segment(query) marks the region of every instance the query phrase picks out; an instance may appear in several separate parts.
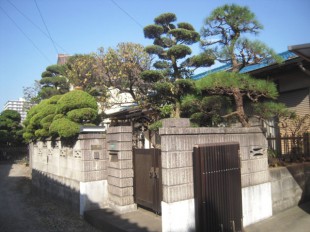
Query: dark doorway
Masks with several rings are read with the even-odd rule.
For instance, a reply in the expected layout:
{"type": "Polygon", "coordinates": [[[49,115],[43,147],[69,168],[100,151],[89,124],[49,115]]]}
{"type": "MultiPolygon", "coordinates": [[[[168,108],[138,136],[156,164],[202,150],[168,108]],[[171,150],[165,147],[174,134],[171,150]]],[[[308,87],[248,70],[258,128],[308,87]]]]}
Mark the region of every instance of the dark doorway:
{"type": "Polygon", "coordinates": [[[242,231],[242,205],[241,182],[240,160],[239,153],[239,143],[224,143],[222,144],[213,144],[197,145],[194,149],[193,157],[194,165],[194,182],[196,214],[196,231],[210,232],[227,231],[242,231]]]}
{"type": "Polygon", "coordinates": [[[162,188],[161,165],[161,150],[153,148],[151,149],[133,149],[134,159],[134,195],[135,201],[138,205],[151,210],[158,214],[161,214],[162,188]]]}

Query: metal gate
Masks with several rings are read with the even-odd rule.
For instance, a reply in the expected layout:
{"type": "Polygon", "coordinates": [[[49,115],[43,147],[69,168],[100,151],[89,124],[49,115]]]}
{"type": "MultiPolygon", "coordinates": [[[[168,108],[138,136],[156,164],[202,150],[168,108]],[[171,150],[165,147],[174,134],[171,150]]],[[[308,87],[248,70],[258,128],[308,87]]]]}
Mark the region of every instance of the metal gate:
{"type": "Polygon", "coordinates": [[[231,231],[242,231],[242,206],[241,183],[240,161],[239,152],[239,143],[224,143],[222,144],[213,144],[197,145],[194,149],[193,159],[194,163],[194,182],[196,214],[196,231],[206,232],[231,231]]]}
{"type": "Polygon", "coordinates": [[[161,166],[161,149],[134,149],[134,194],[135,202],[139,205],[146,208],[150,209],[156,213],[161,214],[162,189],[161,166]]]}

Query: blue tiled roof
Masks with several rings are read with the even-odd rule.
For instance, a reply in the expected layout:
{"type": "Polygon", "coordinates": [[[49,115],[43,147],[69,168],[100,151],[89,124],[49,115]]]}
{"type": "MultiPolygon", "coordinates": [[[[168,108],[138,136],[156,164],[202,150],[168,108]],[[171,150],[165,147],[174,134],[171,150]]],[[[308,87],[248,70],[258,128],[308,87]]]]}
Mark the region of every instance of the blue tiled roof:
{"type": "MultiPolygon", "coordinates": [[[[230,64],[225,64],[225,65],[209,70],[192,76],[191,79],[196,80],[200,79],[212,73],[215,73],[221,71],[226,71],[232,68],[232,65],[230,64]]],[[[248,66],[240,70],[240,73],[245,73],[250,72],[273,64],[275,63],[269,63],[268,60],[263,60],[263,61],[257,64],[252,65],[248,66]]],[[[297,56],[295,53],[288,51],[277,54],[285,61],[297,57],[297,56]]]]}

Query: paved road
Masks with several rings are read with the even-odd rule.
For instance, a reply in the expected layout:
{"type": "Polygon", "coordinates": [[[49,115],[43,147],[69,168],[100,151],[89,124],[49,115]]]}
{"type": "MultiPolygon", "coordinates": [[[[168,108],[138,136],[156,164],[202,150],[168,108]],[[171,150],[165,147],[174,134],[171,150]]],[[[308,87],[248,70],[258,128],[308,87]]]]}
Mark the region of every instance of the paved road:
{"type": "Polygon", "coordinates": [[[30,169],[23,164],[0,164],[0,231],[3,232],[99,232],[99,231],[80,218],[77,213],[73,213],[69,206],[64,205],[60,202],[51,200],[50,198],[40,196],[33,191],[31,187],[30,174],[30,169]]]}
{"type": "Polygon", "coordinates": [[[300,206],[300,207],[296,206],[291,208],[272,217],[245,228],[245,232],[303,232],[310,232],[310,202],[307,203],[300,206]]]}

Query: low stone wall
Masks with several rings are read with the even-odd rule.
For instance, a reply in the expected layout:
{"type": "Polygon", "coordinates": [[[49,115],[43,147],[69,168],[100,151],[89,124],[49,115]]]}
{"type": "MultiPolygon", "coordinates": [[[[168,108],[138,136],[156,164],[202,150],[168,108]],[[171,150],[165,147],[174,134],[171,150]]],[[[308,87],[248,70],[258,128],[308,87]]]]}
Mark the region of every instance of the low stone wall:
{"type": "Polygon", "coordinates": [[[65,201],[66,203],[70,204],[74,211],[79,212],[80,208],[80,185],[79,181],[55,175],[45,172],[34,169],[32,169],[32,183],[36,188],[40,192],[44,193],[48,193],[49,195],[61,200],[65,201]]]}
{"type": "Polygon", "coordinates": [[[240,145],[240,151],[242,167],[241,170],[242,187],[243,221],[244,226],[245,226],[272,216],[271,187],[269,177],[267,155],[267,141],[261,129],[259,128],[189,128],[188,125],[175,127],[171,124],[163,122],[163,127],[159,131],[161,137],[162,165],[163,198],[162,207],[163,231],[183,231],[194,230],[195,224],[194,190],[193,181],[193,164],[192,157],[193,147],[198,144],[205,144],[227,142],[238,142],[240,145]],[[181,218],[185,220],[178,220],[181,218]]]}
{"type": "Polygon", "coordinates": [[[44,142],[40,141],[30,144],[30,165],[32,169],[32,183],[39,189],[45,191],[56,197],[61,198],[71,203],[77,209],[79,209],[81,216],[87,210],[105,207],[107,204],[108,195],[107,190],[107,167],[108,159],[106,151],[106,138],[105,134],[81,134],[76,141],[70,143],[59,140],[54,141],[48,140],[44,142]]]}
{"type": "Polygon", "coordinates": [[[273,210],[273,214],[276,214],[285,210],[291,207],[296,206],[300,204],[310,200],[310,163],[304,163],[302,164],[297,164],[287,167],[283,167],[273,168],[269,170],[271,179],[272,199],[273,210]]]}
{"type": "MultiPolygon", "coordinates": [[[[162,218],[162,231],[195,231],[195,210],[192,155],[195,145],[217,143],[238,142],[240,146],[242,193],[243,215],[243,227],[269,217],[287,208],[295,205],[305,200],[310,200],[310,163],[283,168],[268,169],[267,152],[267,141],[261,128],[190,128],[188,120],[182,119],[176,124],[169,120],[163,121],[163,127],[159,131],[161,142],[162,181],[163,185],[162,218]]],[[[72,145],[59,140],[55,141],[38,142],[30,145],[29,149],[30,155],[30,162],[33,172],[33,184],[39,188],[71,203],[82,215],[85,210],[108,207],[120,213],[124,213],[136,210],[136,205],[134,201],[133,177],[132,127],[128,126],[109,127],[106,134],[81,134],[72,145]]]]}

